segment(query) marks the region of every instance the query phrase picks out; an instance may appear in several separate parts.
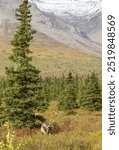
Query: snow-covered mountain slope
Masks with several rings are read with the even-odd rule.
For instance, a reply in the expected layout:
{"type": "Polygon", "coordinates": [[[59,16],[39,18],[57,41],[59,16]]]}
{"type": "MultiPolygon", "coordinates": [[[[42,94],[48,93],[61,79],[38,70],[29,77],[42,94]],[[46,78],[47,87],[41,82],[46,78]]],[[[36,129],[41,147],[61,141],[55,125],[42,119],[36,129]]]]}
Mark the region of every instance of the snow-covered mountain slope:
{"type": "Polygon", "coordinates": [[[81,43],[86,43],[93,46],[93,44],[95,45],[94,48],[99,50],[100,48],[101,50],[101,46],[102,40],[101,42],[102,20],[101,3],[103,2],[100,0],[29,0],[29,2],[33,3],[39,10],[49,18],[53,28],[60,30],[66,33],[70,32],[69,33],[71,37],[72,36],[72,43],[77,47],[81,41],[81,43]],[[73,42],[74,41],[75,39],[75,42],[73,42]]]}
{"type": "MultiPolygon", "coordinates": [[[[39,32],[41,32],[63,43],[72,47],[81,49],[87,52],[93,52],[100,53],[101,51],[101,41],[102,23],[101,2],[101,0],[29,0],[32,6],[31,8],[31,12],[33,16],[32,23],[33,28],[34,28],[39,32]]],[[[0,0],[0,34],[7,34],[7,33],[11,34],[15,28],[17,23],[15,15],[15,9],[18,7],[21,0],[0,0]]]]}
{"type": "Polygon", "coordinates": [[[101,1],[99,0],[29,0],[29,2],[34,3],[41,11],[45,12],[54,13],[55,15],[64,16],[68,15],[69,14],[76,16],[82,16],[86,15],[90,16],[94,14],[94,13],[98,13],[101,9],[101,1]]]}

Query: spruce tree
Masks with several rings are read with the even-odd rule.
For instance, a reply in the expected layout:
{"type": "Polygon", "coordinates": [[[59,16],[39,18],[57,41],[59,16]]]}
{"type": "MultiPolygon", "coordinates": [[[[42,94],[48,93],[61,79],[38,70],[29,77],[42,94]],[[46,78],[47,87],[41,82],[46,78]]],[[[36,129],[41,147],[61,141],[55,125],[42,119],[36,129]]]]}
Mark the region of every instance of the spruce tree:
{"type": "Polygon", "coordinates": [[[74,113],[74,109],[76,108],[76,91],[74,81],[72,74],[73,73],[69,73],[67,79],[65,81],[64,89],[61,90],[63,91],[59,94],[61,94],[58,102],[58,107],[61,111],[62,110],[66,112],[66,114],[70,114],[74,113]]]}
{"type": "Polygon", "coordinates": [[[34,113],[34,110],[38,110],[43,111],[47,108],[48,104],[47,100],[44,96],[44,93],[42,96],[42,87],[39,83],[40,80],[39,75],[40,71],[34,67],[31,63],[32,57],[29,57],[29,54],[32,52],[29,50],[30,42],[33,38],[34,30],[32,29],[30,24],[32,17],[30,10],[30,6],[28,2],[28,0],[23,0],[22,3],[16,11],[16,15],[17,19],[20,23],[19,27],[17,29],[11,44],[13,47],[12,52],[13,52],[11,56],[10,55],[10,60],[14,62],[15,66],[14,66],[10,68],[6,68],[7,86],[7,87],[4,93],[4,98],[2,99],[4,110],[4,116],[3,120],[5,121],[9,120],[13,125],[14,126],[18,128],[23,127],[35,127],[36,125],[36,121],[34,113]]]}
{"type": "MultiPolygon", "coordinates": [[[[78,96],[78,102],[79,106],[87,110],[92,111],[97,111],[101,110],[102,105],[101,92],[99,81],[97,75],[94,73],[92,73],[91,76],[87,76],[87,78],[85,80],[85,85],[82,86],[82,90],[80,87],[79,90],[80,90],[78,96]]],[[[81,88],[81,85],[80,86],[81,88]]]]}

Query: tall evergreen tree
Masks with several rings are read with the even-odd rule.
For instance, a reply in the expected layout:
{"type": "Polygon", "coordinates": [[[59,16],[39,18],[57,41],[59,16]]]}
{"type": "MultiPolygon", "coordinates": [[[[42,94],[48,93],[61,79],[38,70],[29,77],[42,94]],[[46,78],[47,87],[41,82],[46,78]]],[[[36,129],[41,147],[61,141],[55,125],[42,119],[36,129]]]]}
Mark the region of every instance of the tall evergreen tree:
{"type": "Polygon", "coordinates": [[[32,29],[30,24],[32,16],[30,10],[30,6],[28,2],[28,0],[23,0],[22,3],[16,11],[16,15],[17,19],[20,23],[19,27],[17,29],[13,40],[11,43],[13,47],[12,52],[13,52],[11,56],[10,55],[10,60],[14,62],[16,65],[10,68],[6,68],[6,73],[8,85],[4,93],[4,98],[2,99],[3,103],[4,111],[4,120],[8,120],[12,122],[13,126],[18,127],[33,127],[36,125],[36,121],[33,110],[37,109],[43,111],[47,108],[48,104],[47,101],[42,94],[42,88],[38,81],[40,81],[39,76],[40,71],[33,66],[30,62],[33,59],[27,55],[31,53],[30,49],[29,51],[30,42],[33,38],[33,34],[36,33],[32,29]]]}
{"type": "Polygon", "coordinates": [[[102,105],[101,92],[101,91],[98,78],[96,74],[94,73],[93,72],[91,76],[87,76],[87,78],[85,80],[85,85],[82,86],[82,89],[80,86],[79,91],[80,89],[78,96],[78,100],[77,100],[80,107],[81,107],[87,110],[92,111],[97,111],[101,110],[102,105]]]}
{"type": "Polygon", "coordinates": [[[76,91],[74,83],[74,79],[73,78],[72,73],[69,73],[67,79],[65,81],[64,89],[62,89],[62,90],[59,101],[58,100],[59,104],[58,102],[58,107],[60,110],[64,110],[67,114],[73,113],[75,108],[76,108],[76,91]]]}

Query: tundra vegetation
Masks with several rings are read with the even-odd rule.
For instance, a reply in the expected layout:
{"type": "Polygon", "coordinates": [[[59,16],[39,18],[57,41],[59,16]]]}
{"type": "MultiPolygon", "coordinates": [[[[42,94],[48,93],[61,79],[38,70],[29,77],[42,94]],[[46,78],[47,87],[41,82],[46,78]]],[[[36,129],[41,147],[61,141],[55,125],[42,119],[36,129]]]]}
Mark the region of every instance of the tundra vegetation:
{"type": "Polygon", "coordinates": [[[13,62],[13,66],[6,68],[6,76],[0,80],[0,146],[0,150],[67,150],[101,150],[101,84],[99,79],[97,73],[93,72],[89,74],[81,76],[74,74],[70,72],[66,75],[52,77],[48,76],[46,77],[42,77],[39,70],[31,64],[32,58],[30,55],[31,52],[29,48],[31,40],[33,39],[33,35],[35,32],[31,27],[30,23],[32,16],[30,12],[30,6],[27,0],[23,0],[22,4],[19,7],[16,11],[17,20],[21,23],[17,29],[13,39],[11,43],[12,47],[12,53],[9,59],[13,62]],[[45,127],[49,124],[52,131],[47,130],[47,136],[41,134],[40,129],[44,123],[45,127]],[[58,112],[54,119],[54,113],[52,112],[58,112]]]}

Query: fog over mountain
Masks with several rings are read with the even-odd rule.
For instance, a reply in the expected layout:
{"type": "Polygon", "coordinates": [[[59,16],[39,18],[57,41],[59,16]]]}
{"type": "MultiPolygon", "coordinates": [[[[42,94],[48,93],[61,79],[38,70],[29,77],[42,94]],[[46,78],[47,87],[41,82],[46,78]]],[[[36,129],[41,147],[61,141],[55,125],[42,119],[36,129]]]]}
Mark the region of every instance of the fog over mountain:
{"type": "MultiPolygon", "coordinates": [[[[82,49],[84,51],[89,52],[93,52],[99,54],[101,53],[101,45],[102,19],[101,4],[101,0],[29,0],[29,3],[31,3],[31,10],[33,17],[32,22],[33,28],[35,28],[39,33],[43,33],[48,36],[67,45],[71,47],[82,49]]],[[[18,24],[15,15],[15,9],[18,7],[21,0],[0,0],[0,35],[5,35],[10,34],[14,32],[17,25],[18,24]]]]}

